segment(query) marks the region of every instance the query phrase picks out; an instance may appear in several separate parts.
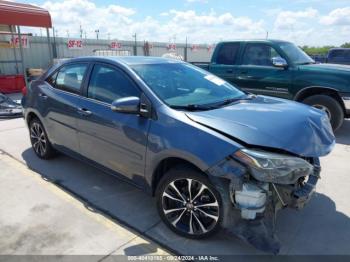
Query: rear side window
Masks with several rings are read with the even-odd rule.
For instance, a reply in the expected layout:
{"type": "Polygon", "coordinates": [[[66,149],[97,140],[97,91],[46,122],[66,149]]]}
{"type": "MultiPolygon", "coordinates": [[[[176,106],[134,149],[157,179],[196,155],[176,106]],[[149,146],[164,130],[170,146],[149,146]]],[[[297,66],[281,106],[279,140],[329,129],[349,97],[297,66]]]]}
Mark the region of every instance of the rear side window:
{"type": "Polygon", "coordinates": [[[47,79],[47,82],[55,88],[74,93],[78,94],[80,91],[81,85],[88,66],[87,64],[77,64],[73,65],[70,65],[64,66],[61,68],[55,73],[47,79]]]}
{"type": "Polygon", "coordinates": [[[218,52],[217,59],[217,64],[231,65],[235,64],[237,55],[239,50],[240,44],[238,43],[227,43],[222,45],[218,52]]]}
{"type": "Polygon", "coordinates": [[[103,65],[95,65],[92,72],[89,84],[88,91],[88,97],[100,101],[108,103],[112,103],[116,99],[126,97],[133,96],[140,97],[140,91],[133,83],[125,74],[125,73],[112,67],[107,66],[103,65]]]}
{"type": "Polygon", "coordinates": [[[350,49],[348,50],[342,50],[338,49],[340,50],[331,50],[329,54],[329,58],[344,59],[349,59],[350,61],[350,49]]]}
{"type": "Polygon", "coordinates": [[[251,44],[247,44],[243,55],[243,60],[242,64],[245,65],[267,66],[273,66],[272,62],[272,58],[276,57],[280,57],[280,56],[276,50],[270,46],[265,44],[255,43],[251,44]]]}

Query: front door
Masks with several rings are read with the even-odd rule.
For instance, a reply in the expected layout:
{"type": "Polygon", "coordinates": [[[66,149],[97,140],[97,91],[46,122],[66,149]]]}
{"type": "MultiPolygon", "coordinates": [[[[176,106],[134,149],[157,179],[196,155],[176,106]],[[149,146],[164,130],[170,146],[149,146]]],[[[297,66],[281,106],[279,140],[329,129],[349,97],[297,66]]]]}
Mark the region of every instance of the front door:
{"type": "Polygon", "coordinates": [[[271,46],[265,43],[248,43],[245,47],[242,58],[241,64],[235,78],[234,83],[244,91],[258,94],[274,96],[285,98],[290,98],[293,96],[288,92],[292,82],[292,73],[290,69],[277,67],[273,66],[272,61],[272,57],[281,57],[279,53],[271,46]]]}
{"type": "Polygon", "coordinates": [[[80,153],[84,156],[110,169],[128,177],[136,182],[143,181],[147,136],[150,123],[150,119],[134,114],[130,114],[115,112],[111,110],[111,103],[116,99],[126,97],[135,96],[140,97],[141,92],[134,82],[129,78],[125,72],[113,66],[105,64],[95,64],[92,70],[89,82],[86,88],[86,98],[82,100],[80,107],[81,111],[81,116],[78,121],[78,134],[80,145],[80,153]]]}

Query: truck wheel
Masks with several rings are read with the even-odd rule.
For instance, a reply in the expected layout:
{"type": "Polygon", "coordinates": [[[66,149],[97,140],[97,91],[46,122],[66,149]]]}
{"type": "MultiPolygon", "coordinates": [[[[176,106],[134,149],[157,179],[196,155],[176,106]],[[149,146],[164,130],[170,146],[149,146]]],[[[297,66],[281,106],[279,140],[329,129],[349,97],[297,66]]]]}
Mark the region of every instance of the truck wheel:
{"type": "Polygon", "coordinates": [[[338,101],[330,96],[326,95],[315,95],[308,97],[302,102],[306,104],[322,110],[326,112],[330,120],[330,122],[334,131],[338,129],[342,124],[344,119],[344,112],[341,106],[338,101]]]}
{"type": "Polygon", "coordinates": [[[187,166],[178,166],[169,170],[160,181],[156,192],[157,206],[159,214],[163,221],[171,230],[180,235],[194,239],[199,239],[207,237],[217,232],[220,228],[223,215],[222,201],[220,195],[205,175],[187,166]]]}

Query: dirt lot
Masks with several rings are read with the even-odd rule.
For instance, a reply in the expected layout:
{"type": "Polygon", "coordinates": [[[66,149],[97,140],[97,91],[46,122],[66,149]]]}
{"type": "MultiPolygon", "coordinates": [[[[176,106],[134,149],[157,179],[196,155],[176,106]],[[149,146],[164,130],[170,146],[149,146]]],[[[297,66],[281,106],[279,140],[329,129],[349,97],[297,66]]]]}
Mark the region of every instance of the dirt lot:
{"type": "MultiPolygon", "coordinates": [[[[83,163],[62,155],[53,160],[43,161],[37,158],[30,147],[28,133],[22,119],[0,121],[0,150],[6,153],[0,154],[0,249],[0,254],[97,254],[104,255],[113,253],[128,254],[161,254],[166,253],[158,244],[180,254],[262,254],[231,235],[220,234],[203,241],[188,240],[173,234],[160,222],[153,199],[140,190],[83,163]]],[[[307,207],[299,212],[292,210],[283,210],[279,213],[277,231],[282,244],[281,254],[337,254],[350,255],[350,200],[350,121],[348,120],[337,134],[337,145],[330,155],[321,159],[322,167],[322,178],[318,184],[317,193],[307,207]]]]}

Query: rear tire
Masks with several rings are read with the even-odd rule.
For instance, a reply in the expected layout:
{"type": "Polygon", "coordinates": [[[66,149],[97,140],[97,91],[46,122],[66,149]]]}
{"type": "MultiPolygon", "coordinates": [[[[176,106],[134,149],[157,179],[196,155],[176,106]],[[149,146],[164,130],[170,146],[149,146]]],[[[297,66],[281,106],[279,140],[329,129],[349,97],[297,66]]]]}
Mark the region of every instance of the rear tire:
{"type": "Polygon", "coordinates": [[[182,236],[194,239],[200,239],[208,237],[214,234],[220,229],[223,216],[223,207],[221,197],[219,193],[206,176],[206,175],[188,166],[178,166],[169,170],[162,178],[157,188],[156,195],[158,212],[164,223],[174,232],[182,236]]]}
{"type": "Polygon", "coordinates": [[[336,131],[342,124],[344,120],[344,112],[341,106],[337,100],[330,96],[326,95],[313,95],[303,100],[303,103],[325,111],[328,115],[330,119],[330,122],[334,131],[336,131]]]}
{"type": "Polygon", "coordinates": [[[30,140],[34,151],[37,156],[42,159],[49,159],[55,156],[56,152],[52,146],[49,140],[45,130],[42,124],[38,118],[35,118],[31,120],[29,124],[30,140]]]}

